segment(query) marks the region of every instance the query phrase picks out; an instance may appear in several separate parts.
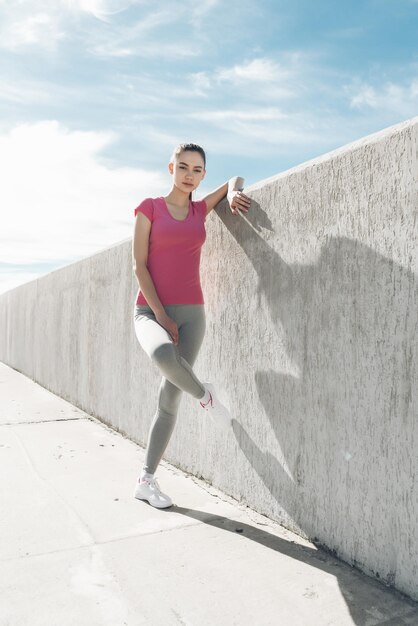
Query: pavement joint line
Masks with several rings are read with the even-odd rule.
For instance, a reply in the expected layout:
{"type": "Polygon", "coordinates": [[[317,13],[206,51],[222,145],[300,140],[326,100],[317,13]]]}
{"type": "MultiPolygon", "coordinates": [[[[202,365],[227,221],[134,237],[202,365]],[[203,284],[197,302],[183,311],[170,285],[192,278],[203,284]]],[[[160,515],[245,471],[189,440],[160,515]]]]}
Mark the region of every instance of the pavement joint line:
{"type": "Polygon", "coordinates": [[[37,424],[52,423],[70,421],[85,420],[89,418],[85,417],[75,417],[73,418],[64,418],[47,420],[27,421],[18,422],[4,423],[0,423],[0,427],[3,426],[28,425],[26,424],[37,424]]]}
{"type": "MultiPolygon", "coordinates": [[[[195,523],[185,524],[168,528],[164,528],[157,530],[141,533],[136,533],[128,535],[125,535],[91,543],[83,544],[71,547],[48,551],[4,558],[0,558],[0,563],[10,562],[56,554],[70,552],[76,550],[115,543],[121,541],[148,536],[170,531],[181,530],[191,527],[196,527],[207,523],[203,520],[195,523]]],[[[224,516],[217,516],[211,519],[224,519],[224,516]]]]}

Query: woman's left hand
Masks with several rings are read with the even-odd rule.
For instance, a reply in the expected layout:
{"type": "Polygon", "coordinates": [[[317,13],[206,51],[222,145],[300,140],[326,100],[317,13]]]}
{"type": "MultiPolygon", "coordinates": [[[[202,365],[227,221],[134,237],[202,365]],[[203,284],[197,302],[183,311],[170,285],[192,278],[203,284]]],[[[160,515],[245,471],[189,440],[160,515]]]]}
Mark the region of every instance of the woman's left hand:
{"type": "Polygon", "coordinates": [[[227,199],[229,203],[232,213],[236,215],[240,209],[241,210],[247,213],[250,207],[251,203],[251,199],[245,194],[241,191],[235,190],[237,191],[232,191],[227,194],[227,199]]]}

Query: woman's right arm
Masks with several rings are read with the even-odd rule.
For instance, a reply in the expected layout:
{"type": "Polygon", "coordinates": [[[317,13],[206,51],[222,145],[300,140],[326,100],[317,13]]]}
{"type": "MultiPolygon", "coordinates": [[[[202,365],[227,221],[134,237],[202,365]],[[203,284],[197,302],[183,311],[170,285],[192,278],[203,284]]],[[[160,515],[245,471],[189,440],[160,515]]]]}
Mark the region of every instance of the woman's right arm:
{"type": "Polygon", "coordinates": [[[149,243],[149,239],[151,228],[151,222],[143,213],[138,212],[136,218],[132,247],[132,255],[133,269],[139,284],[139,286],[147,302],[155,314],[163,312],[164,308],[158,296],[152,279],[147,267],[149,243]]]}
{"type": "Polygon", "coordinates": [[[157,294],[154,283],[147,267],[149,240],[152,222],[142,213],[138,211],[136,218],[132,247],[132,252],[133,270],[136,276],[141,290],[148,304],[154,312],[156,319],[171,335],[175,344],[178,344],[178,328],[176,324],[167,314],[157,294]]]}

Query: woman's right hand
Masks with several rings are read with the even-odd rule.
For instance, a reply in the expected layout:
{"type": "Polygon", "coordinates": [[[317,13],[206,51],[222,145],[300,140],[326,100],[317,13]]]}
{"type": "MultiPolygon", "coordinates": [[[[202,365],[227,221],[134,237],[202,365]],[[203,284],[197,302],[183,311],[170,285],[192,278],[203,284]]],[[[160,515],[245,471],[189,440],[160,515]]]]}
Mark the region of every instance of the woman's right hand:
{"type": "Polygon", "coordinates": [[[165,328],[172,338],[174,344],[177,345],[178,343],[178,327],[175,321],[171,318],[164,312],[156,314],[156,319],[159,324],[165,328]]]}

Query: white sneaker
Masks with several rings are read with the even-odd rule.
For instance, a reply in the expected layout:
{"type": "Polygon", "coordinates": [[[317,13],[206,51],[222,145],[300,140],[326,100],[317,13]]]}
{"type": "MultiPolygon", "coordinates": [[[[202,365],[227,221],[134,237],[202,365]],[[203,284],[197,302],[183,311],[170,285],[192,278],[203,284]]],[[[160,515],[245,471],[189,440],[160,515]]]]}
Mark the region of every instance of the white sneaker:
{"type": "Polygon", "coordinates": [[[134,497],[141,500],[146,500],[153,506],[157,508],[166,508],[172,505],[172,499],[167,495],[162,493],[156,478],[150,478],[146,477],[137,482],[134,492],[134,497]]]}
{"type": "Polygon", "coordinates": [[[210,396],[209,400],[206,404],[200,403],[201,408],[208,412],[216,425],[224,429],[228,429],[231,425],[231,416],[227,407],[223,405],[217,396],[214,388],[213,384],[206,382],[203,383],[205,389],[209,392],[210,396]]]}

